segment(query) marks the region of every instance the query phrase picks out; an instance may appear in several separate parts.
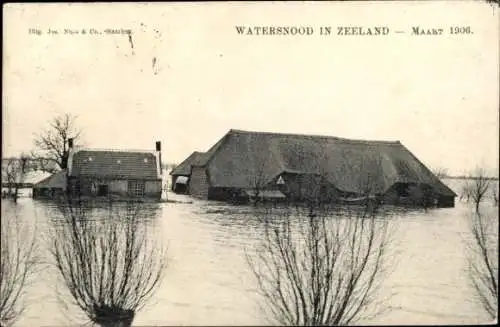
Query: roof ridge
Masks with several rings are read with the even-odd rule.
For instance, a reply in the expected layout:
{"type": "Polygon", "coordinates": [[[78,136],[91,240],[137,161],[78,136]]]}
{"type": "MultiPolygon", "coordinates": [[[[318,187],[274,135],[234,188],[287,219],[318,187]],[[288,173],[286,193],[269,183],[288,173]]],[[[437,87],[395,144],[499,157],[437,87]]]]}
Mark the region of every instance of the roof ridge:
{"type": "Polygon", "coordinates": [[[342,142],[358,143],[363,144],[384,144],[401,145],[401,142],[398,140],[393,141],[375,140],[350,139],[333,136],[323,135],[308,134],[290,133],[266,132],[258,131],[253,131],[234,129],[230,129],[229,134],[261,134],[273,136],[286,136],[308,138],[316,138],[314,139],[320,138],[339,141],[342,142]]]}
{"type": "Polygon", "coordinates": [[[121,149],[101,148],[80,148],[78,149],[74,149],[75,154],[82,151],[95,152],[114,152],[135,153],[151,153],[153,154],[157,152],[155,150],[135,149],[121,149]]]}

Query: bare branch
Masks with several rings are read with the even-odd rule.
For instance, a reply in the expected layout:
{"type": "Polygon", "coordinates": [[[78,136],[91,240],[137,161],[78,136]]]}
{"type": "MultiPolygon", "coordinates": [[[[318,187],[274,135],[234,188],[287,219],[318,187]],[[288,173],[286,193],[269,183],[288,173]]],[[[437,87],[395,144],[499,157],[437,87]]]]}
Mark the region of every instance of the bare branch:
{"type": "Polygon", "coordinates": [[[485,169],[478,167],[470,177],[464,188],[464,192],[467,198],[471,199],[475,205],[476,212],[479,213],[481,203],[484,199],[490,186],[490,181],[486,174],[485,169]]]}
{"type": "Polygon", "coordinates": [[[154,230],[148,227],[154,222],[155,209],[139,203],[131,203],[121,204],[109,202],[105,207],[94,207],[92,203],[70,200],[60,206],[64,219],[53,228],[54,235],[52,245],[52,254],[61,277],[76,306],[82,310],[90,321],[101,326],[130,326],[137,311],[142,308],[160,285],[166,265],[165,250],[150,233],[154,230]]]}
{"type": "Polygon", "coordinates": [[[259,247],[251,254],[247,254],[247,260],[259,286],[259,292],[266,304],[266,312],[273,322],[283,325],[340,325],[353,323],[365,317],[372,317],[384,311],[378,304],[376,296],[386,272],[386,260],[390,235],[387,220],[376,218],[374,212],[369,213],[363,208],[359,208],[349,215],[335,211],[325,206],[315,207],[313,214],[308,210],[284,208],[273,209],[267,208],[262,212],[263,230],[263,239],[259,247]]]}
{"type": "Polygon", "coordinates": [[[35,232],[33,228],[33,221],[27,222],[23,220],[17,211],[17,207],[11,203],[2,203],[1,227],[0,288],[0,324],[3,326],[9,326],[15,322],[23,312],[25,308],[25,304],[23,299],[25,288],[28,282],[33,275],[36,266],[37,258],[35,251],[35,232]]]}
{"type": "Polygon", "coordinates": [[[260,202],[261,196],[262,198],[261,193],[267,181],[266,178],[265,172],[266,166],[268,163],[268,157],[263,158],[265,159],[259,158],[257,163],[255,173],[254,171],[253,179],[251,184],[254,192],[253,197],[253,204],[256,205],[260,202]]]}
{"type": "Polygon", "coordinates": [[[498,205],[498,191],[499,185],[498,181],[492,185],[491,190],[491,194],[493,202],[493,204],[496,208],[498,205]]]}
{"type": "Polygon", "coordinates": [[[432,171],[437,178],[442,179],[448,176],[448,169],[447,169],[443,167],[436,167],[436,168],[432,170],[432,171]]]}
{"type": "Polygon", "coordinates": [[[54,167],[48,168],[47,165],[42,165],[41,169],[52,173],[58,169],[65,169],[67,164],[68,152],[68,140],[72,137],[75,146],[81,143],[82,131],[76,127],[76,121],[77,117],[66,113],[60,116],[55,117],[52,121],[49,122],[49,128],[40,134],[36,134],[33,143],[36,148],[40,153],[32,152],[32,158],[43,158],[56,164],[55,170],[54,167]]]}
{"type": "Polygon", "coordinates": [[[27,159],[24,157],[20,158],[11,158],[2,160],[2,186],[6,184],[7,188],[8,188],[7,193],[3,193],[2,196],[4,198],[8,196],[12,197],[15,201],[17,200],[19,183],[22,183],[26,166],[27,159]]]}
{"type": "Polygon", "coordinates": [[[496,319],[498,314],[498,218],[498,214],[490,214],[488,215],[477,212],[468,216],[467,217],[470,233],[470,238],[467,242],[467,248],[468,276],[476,296],[475,298],[491,319],[496,319]]]}

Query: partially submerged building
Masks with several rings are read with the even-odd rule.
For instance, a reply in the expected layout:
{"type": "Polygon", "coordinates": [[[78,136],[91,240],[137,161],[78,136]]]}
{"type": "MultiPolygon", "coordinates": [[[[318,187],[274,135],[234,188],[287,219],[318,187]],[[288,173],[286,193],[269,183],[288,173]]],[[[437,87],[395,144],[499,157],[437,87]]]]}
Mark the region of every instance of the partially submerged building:
{"type": "Polygon", "coordinates": [[[172,177],[171,190],[177,193],[185,194],[189,192],[188,184],[191,173],[191,169],[193,165],[198,165],[203,162],[205,153],[195,151],[182,162],[173,169],[170,173],[172,177]]]}
{"type": "Polygon", "coordinates": [[[304,201],[314,199],[326,201],[355,202],[360,199],[373,196],[385,203],[433,204],[442,207],[453,207],[456,194],[445,185],[400,142],[354,140],[328,136],[285,134],[231,130],[206,152],[199,156],[194,153],[171,172],[173,188],[179,176],[183,176],[189,193],[196,197],[212,200],[224,200],[247,199],[253,197],[285,198],[290,201],[304,201]]]}
{"type": "Polygon", "coordinates": [[[2,158],[2,198],[12,196],[16,197],[25,196],[31,196],[34,185],[51,175],[50,173],[34,169],[38,167],[30,164],[30,159],[24,158],[2,158]]]}
{"type": "Polygon", "coordinates": [[[68,191],[71,196],[96,197],[135,198],[148,198],[160,200],[162,191],[161,150],[161,143],[156,141],[156,151],[124,150],[86,149],[75,150],[71,146],[68,162],[68,172],[67,177],[68,191]]]}
{"type": "Polygon", "coordinates": [[[62,170],[55,173],[40,181],[33,186],[32,194],[33,198],[45,198],[52,199],[65,194],[67,185],[67,170],[62,170]]]}

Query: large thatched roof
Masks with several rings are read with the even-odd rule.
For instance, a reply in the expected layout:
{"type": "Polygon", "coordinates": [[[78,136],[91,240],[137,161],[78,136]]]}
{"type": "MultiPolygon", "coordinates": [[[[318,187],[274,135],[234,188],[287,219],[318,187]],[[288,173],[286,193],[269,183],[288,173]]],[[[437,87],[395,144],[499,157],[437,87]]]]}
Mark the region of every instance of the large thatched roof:
{"type": "Polygon", "coordinates": [[[191,172],[191,169],[192,165],[198,165],[203,162],[205,153],[195,151],[188,157],[182,162],[173,169],[170,173],[170,175],[176,176],[177,175],[189,176],[191,172]]]}
{"type": "Polygon", "coordinates": [[[237,130],[231,130],[209,150],[197,165],[206,167],[211,185],[215,187],[227,187],[250,188],[255,187],[256,180],[266,183],[284,172],[306,174],[319,174],[324,176],[336,187],[345,192],[362,193],[370,183],[370,189],[378,193],[387,191],[394,183],[424,183],[430,185],[439,194],[452,196],[456,194],[445,185],[403,145],[399,142],[353,140],[327,136],[323,136],[253,132],[237,130]]]}

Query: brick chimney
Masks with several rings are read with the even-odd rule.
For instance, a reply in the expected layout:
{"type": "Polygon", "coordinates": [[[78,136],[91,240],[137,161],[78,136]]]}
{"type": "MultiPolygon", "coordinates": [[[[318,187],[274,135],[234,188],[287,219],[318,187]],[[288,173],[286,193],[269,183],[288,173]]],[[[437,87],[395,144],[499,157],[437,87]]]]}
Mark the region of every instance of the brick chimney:
{"type": "Polygon", "coordinates": [[[161,150],[161,141],[156,141],[156,151],[158,152],[158,156],[160,171],[160,175],[162,175],[162,167],[161,150]]]}
{"type": "Polygon", "coordinates": [[[67,156],[65,159],[65,165],[64,169],[67,169],[67,175],[68,177],[71,168],[72,162],[73,149],[74,143],[73,144],[74,139],[72,138],[68,138],[68,145],[67,156]]]}

